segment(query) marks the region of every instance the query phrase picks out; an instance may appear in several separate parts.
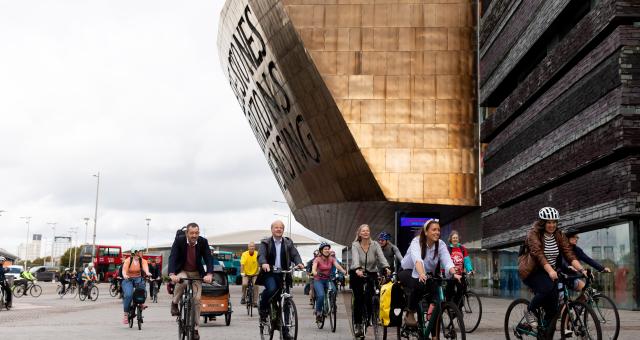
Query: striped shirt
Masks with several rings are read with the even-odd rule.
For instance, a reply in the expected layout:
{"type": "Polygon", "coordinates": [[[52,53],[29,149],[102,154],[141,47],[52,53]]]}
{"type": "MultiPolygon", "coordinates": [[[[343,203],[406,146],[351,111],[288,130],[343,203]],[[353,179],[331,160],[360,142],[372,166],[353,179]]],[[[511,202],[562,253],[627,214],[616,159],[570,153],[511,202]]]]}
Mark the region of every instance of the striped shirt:
{"type": "Polygon", "coordinates": [[[559,249],[556,241],[554,235],[548,236],[546,233],[544,236],[544,254],[547,260],[552,267],[556,267],[557,258],[559,254],[559,249]]]}

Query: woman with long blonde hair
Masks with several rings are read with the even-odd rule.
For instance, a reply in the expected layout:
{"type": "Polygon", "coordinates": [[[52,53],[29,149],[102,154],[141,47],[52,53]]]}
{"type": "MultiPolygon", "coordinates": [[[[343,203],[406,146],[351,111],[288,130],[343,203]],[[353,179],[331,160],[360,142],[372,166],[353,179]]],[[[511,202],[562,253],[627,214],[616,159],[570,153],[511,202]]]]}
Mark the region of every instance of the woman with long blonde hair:
{"type": "MultiPolygon", "coordinates": [[[[366,224],[362,224],[357,230],[355,239],[351,246],[352,259],[352,263],[350,267],[350,285],[353,292],[355,308],[352,308],[354,320],[362,320],[362,308],[358,307],[364,305],[371,301],[370,296],[364,296],[364,285],[369,283],[371,288],[378,278],[378,271],[381,267],[389,274],[389,267],[381,247],[377,242],[371,240],[370,233],[370,227],[366,224]]],[[[355,337],[363,337],[363,325],[359,323],[354,323],[355,337]]],[[[372,293],[372,288],[368,291],[372,293]]]]}

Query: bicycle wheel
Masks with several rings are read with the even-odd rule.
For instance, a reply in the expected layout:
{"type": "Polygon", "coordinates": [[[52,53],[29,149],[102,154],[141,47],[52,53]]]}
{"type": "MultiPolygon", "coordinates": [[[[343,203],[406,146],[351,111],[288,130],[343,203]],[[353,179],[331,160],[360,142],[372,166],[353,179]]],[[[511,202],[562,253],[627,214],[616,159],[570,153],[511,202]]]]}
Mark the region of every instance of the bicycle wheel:
{"type": "Polygon", "coordinates": [[[373,296],[372,299],[370,318],[370,322],[373,330],[374,339],[381,339],[382,337],[382,328],[380,324],[379,313],[379,297],[377,296],[373,296]]]}
{"type": "Polygon", "coordinates": [[[482,306],[480,298],[474,292],[468,291],[463,295],[462,299],[461,308],[461,312],[463,313],[465,329],[465,333],[471,333],[476,330],[480,322],[482,315],[482,306]]]}
{"type": "Polygon", "coordinates": [[[158,298],[159,288],[158,283],[154,283],[153,292],[154,290],[153,302],[156,303],[158,298]]]}
{"type": "Polygon", "coordinates": [[[133,304],[131,304],[129,310],[128,315],[128,319],[129,327],[132,328],[133,326],[133,322],[135,315],[134,317],[133,311],[135,310],[133,304]]]}
{"type": "Polygon", "coordinates": [[[525,320],[524,316],[528,309],[529,300],[520,298],[522,299],[517,299],[512,302],[507,309],[505,316],[504,327],[505,335],[505,339],[509,340],[518,339],[533,339],[537,338],[535,330],[532,330],[525,320]]]}
{"type": "Polygon", "coordinates": [[[352,293],[351,306],[351,331],[354,338],[364,339],[364,334],[366,334],[366,325],[367,323],[363,320],[367,314],[367,305],[365,304],[357,307],[361,312],[361,319],[357,320],[355,317],[355,312],[354,312],[356,308],[355,303],[355,298],[352,293]],[[359,337],[356,337],[356,327],[358,326],[362,327],[363,336],[359,337]]]}
{"type": "Polygon", "coordinates": [[[142,325],[143,321],[142,314],[142,307],[141,305],[137,305],[136,308],[137,319],[138,329],[141,330],[142,325]]]}
{"type": "Polygon", "coordinates": [[[616,305],[609,297],[601,294],[593,296],[590,306],[594,311],[600,322],[603,340],[615,340],[618,338],[620,327],[619,313],[616,305]]]}
{"type": "Polygon", "coordinates": [[[184,308],[184,302],[180,300],[179,307],[179,315],[177,318],[178,328],[179,332],[178,337],[179,340],[184,340],[186,337],[186,327],[185,321],[186,321],[185,317],[184,308]]]}
{"type": "Polygon", "coordinates": [[[76,295],[78,291],[79,290],[75,287],[77,286],[72,286],[67,289],[66,295],[68,295],[72,298],[75,298],[76,295]]]}
{"type": "Polygon", "coordinates": [[[295,340],[297,339],[298,329],[298,319],[296,306],[292,297],[284,298],[281,314],[280,335],[281,340],[284,339],[284,332],[287,332],[292,339],[295,340]]]}
{"type": "Polygon", "coordinates": [[[329,317],[330,321],[331,330],[334,334],[336,332],[337,316],[336,294],[335,292],[331,292],[329,301],[330,309],[329,317]]]}
{"type": "Polygon", "coordinates": [[[62,294],[62,286],[60,285],[59,284],[56,288],[56,294],[62,296],[65,294],[62,294]]]}
{"type": "Polygon", "coordinates": [[[570,338],[594,340],[601,340],[602,336],[601,327],[595,312],[588,305],[581,301],[573,301],[569,303],[568,308],[564,308],[561,318],[561,339],[567,338],[566,330],[572,331],[570,338]]]}
{"type": "Polygon", "coordinates": [[[17,285],[19,286],[14,286],[13,293],[14,297],[19,298],[25,295],[25,286],[21,285],[17,285]]]}
{"type": "Polygon", "coordinates": [[[36,284],[35,284],[33,285],[32,285],[29,291],[30,295],[35,298],[39,297],[42,293],[42,287],[36,284]]]}
{"type": "Polygon", "coordinates": [[[111,297],[116,297],[117,293],[117,286],[113,283],[111,283],[109,287],[109,293],[111,297]]]}
{"type": "Polygon", "coordinates": [[[247,288],[247,293],[245,297],[246,308],[247,310],[247,315],[252,316],[253,300],[253,288],[250,284],[247,288]]]}
{"type": "Polygon", "coordinates": [[[79,289],[78,296],[80,301],[85,301],[85,300],[87,297],[87,292],[85,288],[84,287],[80,287],[79,289]]]}
{"type": "Polygon", "coordinates": [[[436,320],[436,335],[437,339],[458,340],[465,340],[466,336],[465,328],[462,313],[454,303],[450,302],[444,302],[436,320]]]}
{"type": "Polygon", "coordinates": [[[92,301],[96,301],[99,295],[99,291],[97,286],[91,286],[90,290],[89,291],[89,299],[92,301]]]}

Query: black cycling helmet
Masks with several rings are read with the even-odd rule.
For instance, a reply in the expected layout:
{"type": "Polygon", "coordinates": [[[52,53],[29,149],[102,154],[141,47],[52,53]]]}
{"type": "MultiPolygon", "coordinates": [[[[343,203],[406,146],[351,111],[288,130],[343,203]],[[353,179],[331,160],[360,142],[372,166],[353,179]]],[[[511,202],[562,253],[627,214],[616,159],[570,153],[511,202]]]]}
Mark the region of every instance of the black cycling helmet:
{"type": "Polygon", "coordinates": [[[380,233],[378,237],[378,240],[383,240],[390,241],[391,239],[392,238],[390,233],[384,231],[380,233]]]}
{"type": "Polygon", "coordinates": [[[322,242],[322,244],[321,242],[318,248],[319,252],[323,252],[321,251],[326,247],[332,248],[330,244],[326,242],[322,242]]]}

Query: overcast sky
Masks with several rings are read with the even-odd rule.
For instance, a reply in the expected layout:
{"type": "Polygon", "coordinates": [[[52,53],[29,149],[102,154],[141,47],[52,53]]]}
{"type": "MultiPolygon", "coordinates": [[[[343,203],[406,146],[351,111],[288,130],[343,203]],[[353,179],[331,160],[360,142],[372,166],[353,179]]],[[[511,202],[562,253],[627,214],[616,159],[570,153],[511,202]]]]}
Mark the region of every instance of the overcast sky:
{"type": "MultiPolygon", "coordinates": [[[[72,1],[60,0],[20,1],[0,0],[0,211],[0,247],[14,253],[26,237],[26,223],[20,216],[31,216],[31,230],[49,239],[53,233],[47,222],[56,222],[56,235],[67,235],[70,227],[79,227],[79,240],[84,241],[84,216],[93,218],[96,189],[95,173],[100,172],[100,185],[97,232],[98,243],[116,243],[126,246],[146,244],[146,217],[151,218],[151,244],[171,242],[176,228],[192,221],[199,223],[207,235],[242,229],[268,228],[276,213],[288,214],[288,206],[271,201],[284,199],[221,70],[216,45],[218,22],[223,0],[195,1],[72,1]]],[[[299,224],[293,232],[304,232],[299,224]]]]}

